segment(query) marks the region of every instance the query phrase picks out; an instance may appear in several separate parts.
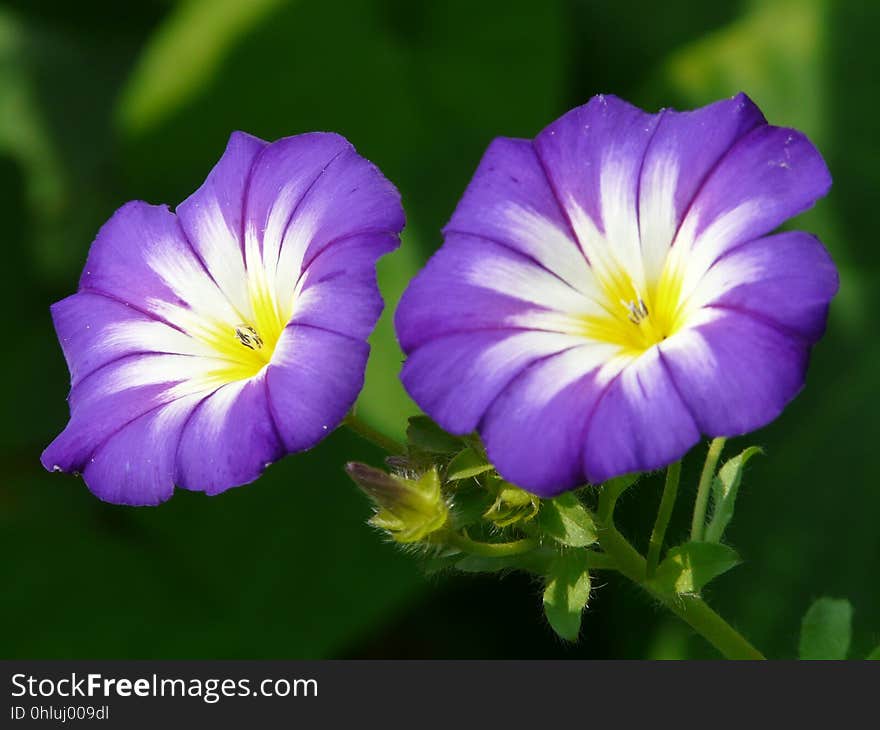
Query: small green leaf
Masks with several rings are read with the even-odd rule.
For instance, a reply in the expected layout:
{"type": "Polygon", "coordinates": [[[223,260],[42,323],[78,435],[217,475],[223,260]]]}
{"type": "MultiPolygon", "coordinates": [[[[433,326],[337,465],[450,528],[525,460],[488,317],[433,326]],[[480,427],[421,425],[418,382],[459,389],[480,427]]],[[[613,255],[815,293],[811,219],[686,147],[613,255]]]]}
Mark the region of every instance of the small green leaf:
{"type": "Polygon", "coordinates": [[[754,455],[763,453],[761,448],[753,446],[748,448],[729,460],[722,466],[714,480],[712,489],[713,507],[712,517],[706,529],[705,536],[705,542],[718,543],[722,539],[723,535],[733,516],[735,504],[745,465],[754,455]]]}
{"type": "Polygon", "coordinates": [[[841,660],[846,658],[851,640],[852,606],[847,599],[826,598],[817,599],[810,607],[804,616],[802,623],[799,647],[799,658],[803,660],[841,660]]]}
{"type": "Polygon", "coordinates": [[[590,577],[582,551],[568,551],[558,556],[550,565],[543,597],[543,604],[546,617],[554,631],[565,640],[574,642],[579,637],[582,613],[588,601],[591,587],[590,577]]]}
{"type": "Polygon", "coordinates": [[[730,547],[719,543],[697,542],[689,542],[670,549],[665,558],[659,566],[652,581],[660,590],[682,594],[696,594],[710,581],[742,562],[737,553],[730,547]]]}
{"type": "Polygon", "coordinates": [[[469,447],[463,450],[455,456],[449,465],[446,474],[447,480],[453,481],[471,478],[478,475],[493,469],[493,466],[481,455],[469,447]]]}
{"type": "Polygon", "coordinates": [[[426,416],[412,416],[408,421],[407,434],[407,441],[410,446],[420,451],[438,454],[450,454],[459,452],[462,447],[462,441],[458,438],[447,433],[438,425],[426,416]]]}
{"type": "Polygon", "coordinates": [[[870,653],[866,658],[868,660],[880,660],[880,645],[875,650],[870,653]]]}
{"type": "Polygon", "coordinates": [[[538,526],[541,532],[564,545],[574,547],[585,547],[598,541],[595,525],[589,511],[584,507],[573,493],[569,492],[555,498],[541,501],[541,510],[538,516],[538,526]]]}

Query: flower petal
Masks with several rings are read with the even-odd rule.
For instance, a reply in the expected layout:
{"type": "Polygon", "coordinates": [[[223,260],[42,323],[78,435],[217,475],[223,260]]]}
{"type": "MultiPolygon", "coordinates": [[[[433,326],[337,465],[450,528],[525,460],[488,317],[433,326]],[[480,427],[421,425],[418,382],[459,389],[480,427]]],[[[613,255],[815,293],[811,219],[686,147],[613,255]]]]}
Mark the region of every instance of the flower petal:
{"type": "Polygon", "coordinates": [[[212,495],[255,480],[269,464],[282,456],[284,451],[274,426],[267,395],[265,370],[256,377],[224,385],[200,402],[183,428],[177,453],[176,477],[180,486],[212,495]]]}
{"type": "Polygon", "coordinates": [[[177,206],[176,212],[183,230],[215,282],[240,312],[247,312],[250,307],[244,266],[243,213],[245,194],[251,178],[251,170],[258,155],[266,146],[266,142],[243,132],[233,132],[222,156],[199,189],[177,206]]]}
{"type": "Polygon", "coordinates": [[[396,235],[402,230],[405,220],[398,191],[372,163],[357,154],[353,147],[348,146],[331,161],[302,200],[293,215],[283,238],[275,276],[275,283],[278,299],[283,303],[292,298],[299,274],[327,247],[339,244],[349,237],[381,233],[396,235]]]}
{"type": "Polygon", "coordinates": [[[740,435],[764,426],[777,417],[788,403],[803,387],[809,355],[808,341],[769,322],[736,311],[710,310],[703,324],[678,333],[659,346],[669,370],[703,433],[711,437],[740,435]]]}
{"type": "Polygon", "coordinates": [[[447,335],[433,339],[409,354],[400,377],[410,396],[441,426],[452,433],[463,434],[473,431],[492,402],[514,377],[532,362],[583,343],[582,339],[574,336],[547,332],[521,330],[489,330],[447,335]]]}
{"type": "Polygon", "coordinates": [[[172,496],[175,484],[175,464],[181,428],[202,399],[202,395],[192,395],[177,400],[148,412],[130,422],[112,435],[97,448],[85,466],[83,477],[90,490],[101,499],[112,503],[138,506],[159,504],[172,496]]]}
{"type": "Polygon", "coordinates": [[[628,272],[638,286],[643,286],[644,276],[638,226],[638,196],[639,180],[645,153],[659,119],[613,96],[592,97],[587,104],[572,110],[545,128],[537,137],[534,144],[552,186],[592,267],[599,275],[620,270],[628,272]]]}
{"type": "Polygon", "coordinates": [[[455,333],[491,328],[502,329],[519,326],[528,326],[527,318],[530,313],[563,312],[570,318],[596,311],[596,305],[584,295],[526,256],[490,240],[456,233],[447,233],[445,243],[410,284],[403,296],[396,315],[397,332],[403,349],[408,352],[433,338],[455,333]]]}
{"type": "Polygon", "coordinates": [[[758,238],[772,231],[785,221],[809,208],[829,190],[831,181],[829,172],[820,154],[803,134],[791,129],[763,125],[758,127],[741,138],[719,162],[696,195],[675,239],[672,251],[687,262],[684,291],[690,291],[710,265],[726,252],[738,245],[758,238]]]}
{"type": "Polygon", "coordinates": [[[618,376],[610,382],[595,408],[585,437],[583,460],[585,474],[591,483],[599,483],[616,476],[631,472],[648,471],[664,467],[682,457],[700,438],[700,432],[688,407],[684,402],[661,357],[657,347],[650,349],[624,368],[618,376]]]}
{"type": "Polygon", "coordinates": [[[614,360],[613,347],[602,345],[582,345],[537,361],[522,371],[501,393],[490,407],[480,426],[489,458],[503,477],[532,492],[544,497],[551,496],[585,482],[582,458],[586,425],[598,399],[604,391],[607,384],[625,364],[625,359],[614,360]]]}
{"type": "Polygon", "coordinates": [[[216,285],[186,239],[175,215],[165,206],[153,206],[137,200],[120,207],[101,229],[92,245],[80,283],[81,290],[101,293],[142,310],[148,314],[185,329],[192,321],[194,314],[201,313],[228,321],[237,321],[238,317],[227,298],[216,285]]]}
{"type": "Polygon", "coordinates": [[[179,355],[135,354],[112,361],[80,381],[71,391],[70,398],[71,418],[64,430],[44,451],[41,460],[48,470],[82,471],[97,449],[114,434],[144,414],[180,398],[196,394],[207,394],[212,388],[203,380],[217,364],[205,358],[179,355]]]}
{"type": "Polygon", "coordinates": [[[731,250],[712,265],[692,296],[693,305],[729,309],[754,316],[793,331],[814,343],[824,332],[829,304],[839,287],[839,275],[827,251],[816,237],[802,232],[787,232],[746,243],[731,250]]]}
{"type": "Polygon", "coordinates": [[[668,249],[683,218],[704,181],[721,159],[740,138],[766,121],[757,106],[744,93],[692,111],[663,110],[645,155],[639,186],[639,223],[642,252],[649,278],[660,274],[668,249]]]}
{"type": "Polygon", "coordinates": [[[71,374],[71,385],[75,386],[84,378],[99,368],[126,355],[149,352],[194,355],[210,354],[208,348],[179,330],[114,299],[88,292],[80,292],[52,305],[51,311],[55,328],[71,374]]]}
{"type": "Polygon", "coordinates": [[[359,339],[367,339],[383,309],[383,301],[376,282],[376,259],[400,245],[396,234],[386,233],[349,237],[324,249],[308,266],[304,272],[291,322],[318,327],[359,339]]]}
{"type": "Polygon", "coordinates": [[[474,176],[444,231],[448,241],[450,234],[458,233],[481,237],[510,248],[532,259],[576,289],[592,290],[593,279],[567,219],[561,210],[530,140],[499,138],[492,142],[484,155],[474,176]]]}
{"type": "Polygon", "coordinates": [[[353,405],[363,385],[364,374],[369,348],[366,342],[316,327],[292,324],[286,328],[279,341],[272,361],[266,372],[270,406],[281,439],[287,451],[299,451],[311,448],[338,426],[353,405]]]}

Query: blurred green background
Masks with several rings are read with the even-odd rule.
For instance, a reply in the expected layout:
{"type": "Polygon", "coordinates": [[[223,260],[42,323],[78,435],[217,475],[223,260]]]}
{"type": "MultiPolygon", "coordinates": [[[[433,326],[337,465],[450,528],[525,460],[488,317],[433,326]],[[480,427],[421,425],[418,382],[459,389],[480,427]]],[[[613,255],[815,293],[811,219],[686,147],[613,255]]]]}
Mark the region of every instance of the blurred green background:
{"type": "MultiPolygon", "coordinates": [[[[389,308],[376,334],[361,413],[375,425],[398,434],[412,407],[396,380],[401,358],[390,327],[390,312],[406,281],[440,243],[440,231],[493,136],[528,136],[598,91],[618,94],[645,108],[697,106],[744,89],[776,124],[803,128],[824,152],[836,181],[830,196],[795,224],[821,234],[842,270],[842,291],[833,305],[828,335],[816,350],[806,390],[777,422],[751,439],[768,449],[749,469],[729,538],[747,562],[711,586],[708,598],[737,627],[773,657],[794,657],[800,616],[818,595],[848,596],[855,607],[853,655],[862,656],[880,640],[880,486],[876,475],[880,372],[877,205],[880,177],[876,81],[880,4],[826,0],[750,2],[532,0],[419,2],[407,0],[193,0],[185,2],[22,2],[0,4],[0,217],[2,221],[4,342],[0,501],[0,655],[5,658],[640,657],[714,656],[710,648],[629,585],[600,575],[577,647],[561,644],[542,616],[539,586],[521,576],[430,578],[364,524],[370,507],[340,470],[345,459],[379,462],[382,455],[346,432],[337,432],[314,451],[276,463],[258,483],[212,498],[182,491],[160,508],[124,509],[100,503],[77,478],[43,473],[37,455],[66,423],[67,372],[49,320],[48,304],[74,291],[89,244],[101,223],[127,199],[176,204],[200,184],[235,128],[269,139],[311,130],[335,130],[345,135],[398,185],[409,216],[403,247],[379,265],[389,308]]],[[[661,489],[655,478],[628,492],[621,506],[620,522],[643,549],[661,489]]],[[[686,461],[684,489],[669,535],[683,538],[700,457],[686,461]]]]}

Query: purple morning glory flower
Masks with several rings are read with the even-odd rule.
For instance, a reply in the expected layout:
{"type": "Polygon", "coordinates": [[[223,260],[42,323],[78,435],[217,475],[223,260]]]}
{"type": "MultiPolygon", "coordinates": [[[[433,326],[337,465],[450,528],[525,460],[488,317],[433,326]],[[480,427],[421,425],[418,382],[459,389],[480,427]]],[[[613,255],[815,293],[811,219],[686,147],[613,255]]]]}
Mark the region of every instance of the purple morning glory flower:
{"type": "Polygon", "coordinates": [[[692,111],[648,114],[612,96],[598,96],[546,127],[534,141],[501,138],[493,141],[445,231],[445,243],[405,293],[396,315],[397,334],[408,357],[401,377],[410,394],[429,415],[453,434],[479,430],[491,459],[504,477],[536,493],[550,495],[585,482],[598,483],[620,474],[661,468],[684,455],[701,437],[741,435],[771,422],[803,386],[810,348],[823,333],[829,302],[838,289],[838,272],[818,239],[801,231],[768,235],[784,221],[809,207],[829,190],[831,179],[821,156],[801,132],[771,126],[745,95],[692,111]]]}
{"type": "Polygon", "coordinates": [[[71,374],[70,423],[41,456],[46,469],[80,472],[91,490],[103,500],[133,505],[156,504],[170,497],[175,485],[212,494],[254,480],[268,464],[285,454],[311,448],[339,424],[361,391],[369,348],[366,341],[383,307],[374,276],[376,258],[398,246],[404,217],[396,189],[342,137],[327,133],[304,134],[270,143],[237,131],[203,185],[172,213],[167,207],[132,201],[119,209],[101,229],[92,245],[77,293],[53,305],[52,316],[71,374]]]}

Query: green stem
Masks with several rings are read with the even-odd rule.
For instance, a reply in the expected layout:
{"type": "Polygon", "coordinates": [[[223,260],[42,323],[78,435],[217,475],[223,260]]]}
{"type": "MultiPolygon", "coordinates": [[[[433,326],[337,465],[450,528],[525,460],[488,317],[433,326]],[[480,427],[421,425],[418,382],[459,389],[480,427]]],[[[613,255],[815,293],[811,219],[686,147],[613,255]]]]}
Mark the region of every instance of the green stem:
{"type": "Polygon", "coordinates": [[[606,496],[604,489],[600,496],[599,513],[596,517],[600,544],[606,554],[614,560],[618,570],[683,620],[728,659],[764,659],[763,655],[698,596],[680,595],[661,591],[647,579],[647,562],[621,534],[613,524],[613,504],[617,495],[606,496]]]}
{"type": "Polygon", "coordinates": [[[716,467],[726,441],[724,437],[714,438],[710,445],[699,482],[694,508],[691,530],[691,541],[700,541],[704,539],[706,515],[709,497],[716,467]]]}
{"type": "Polygon", "coordinates": [[[528,538],[502,543],[483,543],[475,541],[460,533],[451,532],[442,536],[444,542],[457,548],[463,552],[484,557],[509,557],[524,554],[537,548],[539,544],[537,540],[528,538]]]}
{"type": "Polygon", "coordinates": [[[354,414],[354,412],[350,412],[343,421],[343,424],[364,439],[381,449],[391,454],[404,454],[405,450],[404,446],[370,426],[354,414]]]}
{"type": "Polygon", "coordinates": [[[681,461],[677,461],[668,467],[666,477],[665,484],[655,523],[651,534],[646,567],[646,574],[649,579],[655,574],[659,562],[666,531],[670,521],[677,495],[681,470],[681,461]]]}

